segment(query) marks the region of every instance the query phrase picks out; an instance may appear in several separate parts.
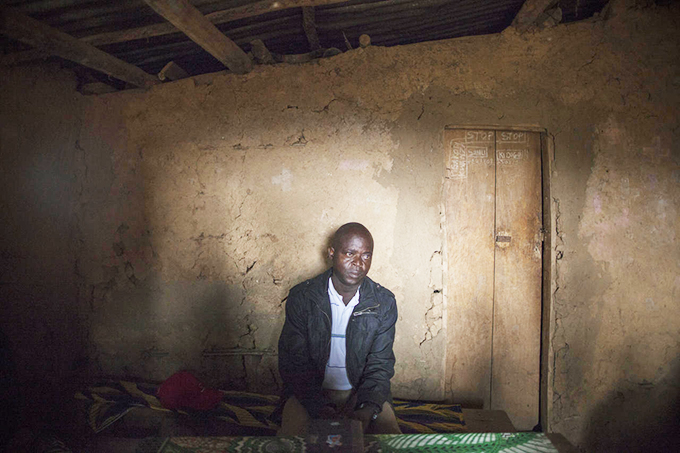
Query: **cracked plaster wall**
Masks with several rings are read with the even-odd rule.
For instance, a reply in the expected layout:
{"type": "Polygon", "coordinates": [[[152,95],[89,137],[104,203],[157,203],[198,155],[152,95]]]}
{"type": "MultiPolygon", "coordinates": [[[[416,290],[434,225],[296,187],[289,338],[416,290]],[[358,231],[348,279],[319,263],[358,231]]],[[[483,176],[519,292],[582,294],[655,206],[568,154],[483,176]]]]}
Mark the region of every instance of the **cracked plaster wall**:
{"type": "MultiPolygon", "coordinates": [[[[646,449],[639,413],[647,420],[644,431],[668,435],[677,422],[678,390],[680,255],[676,241],[680,181],[677,110],[680,75],[678,68],[677,7],[630,10],[617,2],[610,20],[583,22],[519,36],[510,29],[502,34],[399,47],[358,50],[307,65],[262,67],[245,76],[215,74],[159,86],[147,92],[127,92],[78,100],[85,121],[80,132],[51,138],[68,150],[73,209],[63,224],[73,262],[39,250],[28,259],[47,258],[42,266],[60,269],[79,303],[63,303],[72,316],[83,321],[73,329],[87,337],[89,373],[136,375],[159,381],[182,366],[197,369],[209,384],[269,391],[277,386],[275,348],[283,317],[283,301],[290,286],[325,269],[324,253],[330,233],[340,224],[353,219],[367,224],[377,242],[371,276],[395,292],[400,309],[396,343],[397,369],[393,383],[395,395],[423,399],[456,398],[443,393],[446,333],[444,295],[456,290],[445,285],[442,202],[443,152],[440,135],[445,124],[536,124],[546,128],[556,146],[551,175],[555,231],[554,317],[550,357],[551,427],[588,452],[646,449]],[[221,355],[225,350],[240,351],[238,355],[221,355]]],[[[39,318],[48,323],[65,315],[48,306],[39,318]]],[[[43,212],[43,206],[33,200],[32,213],[43,212]]],[[[41,148],[21,142],[14,149],[41,148]]],[[[49,117],[36,120],[57,124],[61,120],[49,117]]]]}

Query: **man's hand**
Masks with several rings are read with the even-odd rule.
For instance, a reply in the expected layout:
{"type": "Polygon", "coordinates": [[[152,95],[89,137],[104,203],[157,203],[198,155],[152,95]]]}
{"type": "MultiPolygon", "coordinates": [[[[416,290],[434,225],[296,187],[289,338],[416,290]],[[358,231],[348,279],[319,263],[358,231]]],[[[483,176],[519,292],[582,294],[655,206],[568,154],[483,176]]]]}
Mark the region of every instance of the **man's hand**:
{"type": "Polygon", "coordinates": [[[351,418],[358,420],[362,423],[362,429],[365,434],[372,420],[372,418],[375,412],[373,406],[367,406],[360,409],[354,411],[351,418]]]}
{"type": "Polygon", "coordinates": [[[336,405],[327,405],[323,407],[322,407],[320,411],[319,410],[318,418],[323,419],[337,419],[342,418],[340,412],[339,414],[335,406],[336,405]]]}

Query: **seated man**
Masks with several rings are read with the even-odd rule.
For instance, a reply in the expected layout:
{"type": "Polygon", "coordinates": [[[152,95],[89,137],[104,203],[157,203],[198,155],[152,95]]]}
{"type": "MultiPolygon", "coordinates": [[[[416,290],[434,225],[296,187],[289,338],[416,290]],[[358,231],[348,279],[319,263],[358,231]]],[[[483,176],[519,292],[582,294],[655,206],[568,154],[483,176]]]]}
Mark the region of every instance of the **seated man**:
{"type": "Polygon", "coordinates": [[[332,266],[329,270],[292,288],[286,301],[286,318],[279,341],[279,368],[284,384],[285,403],[279,435],[303,435],[311,418],[351,418],[361,421],[364,432],[391,434],[401,434],[391,403],[390,379],[394,374],[395,357],[393,351],[397,310],[395,298],[391,292],[366,277],[371,265],[374,238],[362,224],[348,222],[337,230],[328,251],[332,266]]]}

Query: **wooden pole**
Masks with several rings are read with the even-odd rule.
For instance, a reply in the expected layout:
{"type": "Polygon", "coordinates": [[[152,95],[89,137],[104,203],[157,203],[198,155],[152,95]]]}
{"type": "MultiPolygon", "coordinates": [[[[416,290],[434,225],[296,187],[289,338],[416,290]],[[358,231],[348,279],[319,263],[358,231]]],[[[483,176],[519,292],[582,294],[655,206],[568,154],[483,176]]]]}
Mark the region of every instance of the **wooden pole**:
{"type": "MultiPolygon", "coordinates": [[[[281,0],[277,1],[265,0],[229,9],[212,12],[203,16],[215,25],[257,16],[271,12],[300,7],[324,6],[347,2],[349,0],[281,0]]],[[[95,46],[165,35],[178,32],[174,25],[167,23],[162,23],[131,29],[111,32],[83,37],[83,40],[95,46]]]]}
{"type": "MultiPolygon", "coordinates": [[[[349,0],[282,0],[276,1],[266,0],[259,2],[206,14],[204,17],[214,24],[219,24],[256,16],[276,11],[298,7],[311,6],[309,7],[330,5],[347,2],[349,0]]],[[[146,26],[92,35],[80,38],[80,40],[95,46],[124,42],[171,34],[179,31],[173,24],[165,22],[146,26]]],[[[30,50],[31,51],[16,52],[5,56],[0,59],[0,63],[9,66],[50,56],[43,52],[30,50]]]]}
{"type": "Polygon", "coordinates": [[[168,79],[173,81],[183,79],[189,77],[189,75],[183,68],[173,61],[168,62],[158,74],[158,78],[163,81],[168,79]]]}
{"type": "Polygon", "coordinates": [[[361,48],[365,48],[371,45],[371,39],[369,35],[367,34],[361,34],[359,38],[360,46],[361,48]]]}
{"type": "Polygon", "coordinates": [[[132,65],[58,30],[48,26],[30,17],[6,7],[0,7],[0,33],[14,39],[30,45],[48,53],[56,55],[102,72],[111,76],[139,87],[144,87],[159,83],[157,78],[132,65]]]}
{"type": "Polygon", "coordinates": [[[220,31],[196,8],[186,0],[145,0],[145,2],[166,19],[233,72],[242,74],[251,71],[252,65],[250,59],[242,49],[220,31]]]}
{"type": "Polygon", "coordinates": [[[511,26],[520,32],[523,32],[529,29],[536,21],[540,15],[549,6],[555,1],[553,0],[526,0],[517,14],[514,19],[511,26]]]}
{"type": "Polygon", "coordinates": [[[260,38],[255,40],[251,41],[251,52],[254,57],[256,62],[260,64],[274,64],[275,60],[270,51],[266,47],[264,43],[260,38]]]}
{"type": "Polygon", "coordinates": [[[315,22],[315,14],[314,7],[304,6],[306,7],[302,7],[303,19],[303,28],[307,37],[311,51],[317,50],[321,48],[315,22]]]}

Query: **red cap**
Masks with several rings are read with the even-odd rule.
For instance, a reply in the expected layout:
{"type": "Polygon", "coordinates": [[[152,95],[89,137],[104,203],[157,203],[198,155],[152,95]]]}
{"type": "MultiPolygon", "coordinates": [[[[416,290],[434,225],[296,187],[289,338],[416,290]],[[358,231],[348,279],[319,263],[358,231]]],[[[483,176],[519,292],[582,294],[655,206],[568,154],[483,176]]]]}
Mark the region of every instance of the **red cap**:
{"type": "Polygon", "coordinates": [[[174,374],[165,381],[158,389],[157,394],[163,407],[170,409],[184,409],[207,410],[214,409],[222,399],[223,393],[216,389],[206,388],[194,375],[187,371],[181,371],[174,374]]]}

